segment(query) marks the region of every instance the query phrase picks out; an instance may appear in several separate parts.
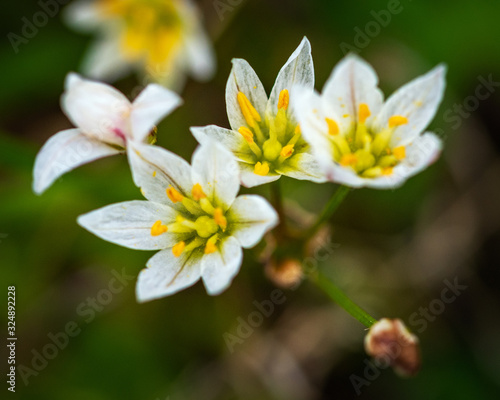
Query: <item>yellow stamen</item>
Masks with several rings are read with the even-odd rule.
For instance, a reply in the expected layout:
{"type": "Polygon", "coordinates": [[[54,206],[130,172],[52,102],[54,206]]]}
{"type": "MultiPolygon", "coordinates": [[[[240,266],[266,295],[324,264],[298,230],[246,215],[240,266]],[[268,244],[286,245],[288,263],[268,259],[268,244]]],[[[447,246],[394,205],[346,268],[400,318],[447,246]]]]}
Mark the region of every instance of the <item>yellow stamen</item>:
{"type": "Polygon", "coordinates": [[[338,134],[339,133],[339,129],[338,124],[334,120],[329,118],[325,118],[325,120],[328,126],[328,133],[333,136],[338,134]]]}
{"type": "Polygon", "coordinates": [[[407,118],[403,116],[396,115],[391,117],[390,117],[388,122],[389,126],[389,128],[391,128],[407,124],[408,123],[408,119],[407,118]]]}
{"type": "Polygon", "coordinates": [[[287,109],[289,105],[289,93],[287,89],[283,89],[280,93],[279,96],[278,105],[278,109],[282,109],[287,110],[287,109]]]}
{"type": "Polygon", "coordinates": [[[199,185],[198,183],[194,185],[192,189],[192,195],[194,200],[197,201],[201,200],[201,199],[206,197],[206,194],[204,193],[202,188],[200,184],[199,185]]]}
{"type": "Polygon", "coordinates": [[[245,119],[249,126],[253,127],[256,125],[256,121],[259,122],[261,121],[261,117],[250,101],[243,92],[238,92],[237,98],[240,108],[245,119]]]}
{"type": "Polygon", "coordinates": [[[294,150],[294,146],[292,145],[287,145],[283,147],[281,151],[280,156],[284,158],[284,159],[288,158],[293,154],[294,150]]]}
{"type": "Polygon", "coordinates": [[[349,114],[345,114],[344,113],[343,118],[345,118],[349,117],[349,114]]]}
{"type": "Polygon", "coordinates": [[[356,164],[358,160],[358,158],[356,155],[352,154],[346,154],[341,157],[340,164],[343,166],[351,166],[356,164]]]}
{"type": "Polygon", "coordinates": [[[168,231],[168,227],[164,225],[162,225],[162,221],[160,220],[159,220],[155,222],[151,228],[151,236],[158,236],[168,231]]]}
{"type": "Polygon", "coordinates": [[[172,252],[175,257],[179,257],[183,252],[186,246],[185,242],[183,240],[172,247],[172,252]]]}
{"type": "Polygon", "coordinates": [[[299,135],[301,134],[301,130],[300,125],[298,125],[295,127],[294,134],[295,135],[299,135]]]}
{"type": "Polygon", "coordinates": [[[166,193],[169,199],[174,203],[180,202],[182,201],[184,196],[171,186],[170,187],[166,189],[166,193]]]}
{"type": "Polygon", "coordinates": [[[152,176],[155,177],[156,177],[157,171],[153,171],[153,172],[152,176]]]}
{"type": "Polygon", "coordinates": [[[244,126],[241,126],[238,130],[238,131],[249,144],[254,143],[254,138],[253,134],[251,130],[244,126]]]}
{"type": "Polygon", "coordinates": [[[387,167],[382,169],[382,175],[383,175],[387,176],[392,174],[393,172],[393,168],[391,167],[387,167]]]}
{"type": "Polygon", "coordinates": [[[204,252],[206,254],[211,254],[217,251],[217,247],[216,247],[215,243],[213,243],[209,241],[207,241],[204,252]]]}
{"type": "Polygon", "coordinates": [[[254,169],[254,173],[258,175],[265,176],[269,173],[269,166],[267,162],[260,163],[262,162],[257,162],[255,165],[254,169]]]}
{"type": "Polygon", "coordinates": [[[368,105],[365,103],[361,103],[359,106],[359,108],[358,119],[360,123],[365,123],[366,119],[371,115],[371,112],[368,105]]]}
{"type": "Polygon", "coordinates": [[[398,160],[402,160],[406,157],[406,153],[405,146],[400,146],[393,149],[393,154],[398,160]]]}
{"type": "Polygon", "coordinates": [[[223,213],[222,209],[218,207],[214,211],[214,219],[215,223],[221,227],[224,232],[227,227],[227,220],[223,213]]]}

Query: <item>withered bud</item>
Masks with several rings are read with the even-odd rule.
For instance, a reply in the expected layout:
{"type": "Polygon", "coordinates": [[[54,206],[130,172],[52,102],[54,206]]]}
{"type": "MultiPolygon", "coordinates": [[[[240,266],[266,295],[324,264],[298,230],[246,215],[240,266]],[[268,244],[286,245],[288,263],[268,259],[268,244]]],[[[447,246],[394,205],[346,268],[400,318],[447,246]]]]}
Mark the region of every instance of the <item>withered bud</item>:
{"type": "Polygon", "coordinates": [[[273,283],[279,287],[287,289],[293,288],[301,282],[303,278],[302,266],[299,260],[291,258],[287,258],[278,263],[273,260],[267,263],[265,269],[266,275],[273,283]]]}
{"type": "Polygon", "coordinates": [[[420,367],[421,363],[419,344],[418,338],[409,331],[400,319],[392,319],[382,318],[372,326],[365,338],[365,351],[379,362],[392,367],[396,373],[402,376],[408,377],[416,375],[420,367]]]}

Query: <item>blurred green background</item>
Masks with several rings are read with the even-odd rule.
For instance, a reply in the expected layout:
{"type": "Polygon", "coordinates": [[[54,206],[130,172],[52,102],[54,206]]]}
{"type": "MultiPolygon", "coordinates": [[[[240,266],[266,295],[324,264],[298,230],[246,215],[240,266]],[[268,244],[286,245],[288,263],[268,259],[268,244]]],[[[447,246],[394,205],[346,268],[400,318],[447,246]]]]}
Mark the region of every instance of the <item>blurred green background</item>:
{"type": "MultiPolygon", "coordinates": [[[[307,281],[294,291],[285,291],[286,300],[242,343],[229,350],[222,335],[236,332],[240,317],[245,319],[256,309],[253,302],[268,299],[274,289],[253,251],[246,251],[244,265],[230,288],[218,297],[209,297],[200,283],[173,296],[145,304],[135,303],[135,277],[153,253],[128,250],[100,240],[76,225],[76,216],[111,203],[142,198],[132,182],[125,157],[111,157],[82,167],[62,177],[40,198],[31,193],[32,168],[36,152],[53,133],[71,126],[58,105],[66,73],[77,69],[92,38],[66,28],[58,14],[15,54],[6,33],[20,33],[23,17],[29,18],[40,9],[36,1],[8,2],[0,17],[2,40],[0,44],[0,275],[3,286],[2,321],[6,322],[7,285],[17,286],[17,364],[31,368],[33,356],[51,341],[47,335],[62,332],[71,320],[82,330],[36,375],[28,377],[28,386],[18,374],[15,397],[26,399],[170,399],[347,399],[359,397],[351,381],[353,374],[368,381],[361,389],[360,398],[451,399],[497,399],[500,392],[500,290],[500,159],[500,95],[497,89],[464,116],[454,107],[470,100],[482,78],[500,81],[500,3],[486,0],[443,2],[428,0],[402,0],[391,21],[360,50],[360,55],[376,67],[385,95],[442,61],[448,65],[446,98],[431,126],[446,140],[441,160],[396,191],[355,190],[334,217],[332,241],[341,246],[319,266],[351,296],[376,317],[400,317],[408,324],[412,314],[439,298],[446,279],[468,287],[419,333],[424,365],[417,378],[403,380],[387,369],[376,376],[365,377],[364,327],[349,317],[307,281]],[[116,271],[132,276],[111,299],[102,297],[116,271]],[[107,300],[92,312],[88,302],[97,296],[107,300]]],[[[198,2],[217,53],[218,67],[216,77],[208,83],[188,82],[182,94],[185,104],[159,125],[158,143],[189,160],[196,145],[188,130],[190,126],[213,124],[228,127],[223,93],[233,57],[247,58],[269,91],[280,68],[305,34],[311,41],[319,91],[342,54],[341,42],[355,47],[355,36],[395,1],[265,1],[210,0],[198,2]],[[225,6],[222,21],[216,9],[225,6]]],[[[335,189],[335,184],[317,184],[281,179],[286,197],[317,213],[335,189]]],[[[115,83],[124,93],[131,93],[138,83],[132,76],[115,83]]],[[[5,346],[2,346],[1,372],[7,369],[5,346]]],[[[268,187],[255,191],[269,197],[268,187]]],[[[2,324],[2,335],[7,336],[6,324],[2,324]]]]}

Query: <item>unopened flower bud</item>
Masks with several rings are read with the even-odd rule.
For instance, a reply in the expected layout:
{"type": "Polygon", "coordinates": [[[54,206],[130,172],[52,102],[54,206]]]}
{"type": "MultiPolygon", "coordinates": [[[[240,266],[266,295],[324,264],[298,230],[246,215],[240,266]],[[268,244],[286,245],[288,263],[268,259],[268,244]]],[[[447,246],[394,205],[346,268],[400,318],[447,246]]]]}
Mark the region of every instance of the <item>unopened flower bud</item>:
{"type": "Polygon", "coordinates": [[[266,266],[265,272],[268,278],[275,284],[280,287],[285,288],[290,288],[294,287],[300,283],[303,277],[302,267],[300,263],[297,259],[287,258],[278,263],[274,261],[270,261],[266,266]]]}
{"type": "Polygon", "coordinates": [[[416,375],[420,367],[421,363],[419,344],[418,338],[414,335],[410,333],[404,324],[400,319],[390,319],[384,318],[373,324],[365,338],[365,349],[368,354],[376,359],[381,363],[385,363],[393,367],[394,371],[400,375],[409,377],[416,375]]]}

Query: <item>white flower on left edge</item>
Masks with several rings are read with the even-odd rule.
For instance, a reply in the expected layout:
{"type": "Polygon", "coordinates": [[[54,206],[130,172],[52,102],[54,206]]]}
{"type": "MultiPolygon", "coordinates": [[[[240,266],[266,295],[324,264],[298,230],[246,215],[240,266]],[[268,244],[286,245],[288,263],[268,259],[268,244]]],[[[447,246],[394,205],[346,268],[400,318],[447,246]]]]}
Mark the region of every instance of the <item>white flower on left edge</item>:
{"type": "Polygon", "coordinates": [[[237,196],[240,187],[238,165],[232,154],[215,142],[208,142],[198,148],[194,153],[191,166],[179,156],[159,147],[147,145],[135,145],[128,153],[135,183],[141,190],[147,201],[132,201],[111,205],[79,217],[79,224],[101,238],[132,249],[160,251],[149,260],[146,268],[139,275],[136,291],[138,301],[143,302],[173,294],[194,284],[201,278],[209,294],[216,295],[225,290],[239,270],[242,260],[242,248],[254,247],[267,231],[273,228],[278,222],[277,214],[267,201],[260,196],[248,195],[237,196]]]}
{"type": "Polygon", "coordinates": [[[33,191],[39,195],[44,191],[61,175],[81,165],[100,158],[124,152],[129,142],[144,142],[160,120],[181,104],[181,99],[177,94],[156,84],[149,84],[132,103],[119,91],[108,85],[84,79],[71,72],[66,78],[65,91],[61,100],[63,110],[77,128],[58,132],[47,141],[36,157],[33,174],[33,191]]]}

